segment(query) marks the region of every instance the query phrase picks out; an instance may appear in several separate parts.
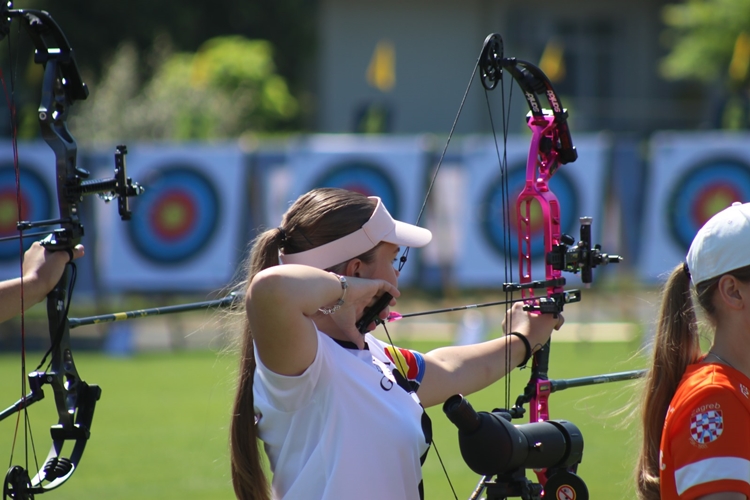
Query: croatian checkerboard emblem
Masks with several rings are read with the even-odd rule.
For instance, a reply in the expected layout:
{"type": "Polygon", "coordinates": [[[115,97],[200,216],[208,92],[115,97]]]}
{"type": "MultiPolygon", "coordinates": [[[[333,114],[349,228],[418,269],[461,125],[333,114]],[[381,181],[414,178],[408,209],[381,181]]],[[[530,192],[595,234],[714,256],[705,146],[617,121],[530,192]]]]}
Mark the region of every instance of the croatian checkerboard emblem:
{"type": "Polygon", "coordinates": [[[693,440],[700,444],[707,444],[714,441],[719,438],[723,431],[723,418],[721,410],[710,410],[705,412],[695,414],[691,417],[690,428],[691,436],[693,440]]]}

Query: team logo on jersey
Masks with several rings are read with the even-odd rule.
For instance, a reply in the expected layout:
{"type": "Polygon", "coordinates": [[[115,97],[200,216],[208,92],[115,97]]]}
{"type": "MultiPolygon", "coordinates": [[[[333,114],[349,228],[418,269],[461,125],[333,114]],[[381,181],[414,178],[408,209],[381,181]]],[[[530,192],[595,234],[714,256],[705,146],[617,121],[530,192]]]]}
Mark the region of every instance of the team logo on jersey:
{"type": "Polygon", "coordinates": [[[747,387],[744,384],[740,384],[740,390],[743,395],[745,398],[749,398],[750,396],[750,392],[747,387]]]}
{"type": "Polygon", "coordinates": [[[390,391],[396,383],[394,376],[390,368],[390,363],[385,363],[381,361],[373,356],[372,358],[373,364],[379,372],[383,375],[381,379],[380,384],[381,388],[386,391],[390,391]]]}
{"type": "MultiPolygon", "coordinates": [[[[698,445],[705,445],[718,439],[723,431],[723,417],[721,409],[711,409],[704,411],[699,411],[706,407],[702,407],[691,415],[690,426],[691,439],[698,445]]],[[[719,405],[708,405],[717,407],[719,405]]]]}

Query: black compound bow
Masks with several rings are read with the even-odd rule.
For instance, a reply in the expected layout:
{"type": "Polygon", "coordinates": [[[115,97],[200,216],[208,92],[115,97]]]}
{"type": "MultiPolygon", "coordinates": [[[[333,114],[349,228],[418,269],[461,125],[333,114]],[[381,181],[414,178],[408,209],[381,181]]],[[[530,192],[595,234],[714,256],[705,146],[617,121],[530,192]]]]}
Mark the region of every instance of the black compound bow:
{"type": "MultiPolygon", "coordinates": [[[[39,10],[13,9],[10,1],[0,8],[0,39],[9,36],[12,22],[21,23],[35,47],[34,62],[45,67],[38,116],[42,137],[54,152],[59,218],[50,220],[18,222],[19,238],[32,236],[24,230],[59,225],[42,243],[49,251],[71,251],[82,239],[84,232],[79,209],[84,195],[98,194],[107,201],[117,198],[120,217],[124,220],[130,219],[128,197],[140,194],[144,189],[127,177],[125,162],[126,146],[118,146],[115,155],[115,169],[113,178],[90,180],[88,172],[77,165],[77,144],[67,128],[68,111],[73,102],[88,98],[88,89],[80,75],[73,51],[65,35],[49,13],[39,10]]],[[[3,490],[4,498],[24,500],[57,488],[69,479],[77,468],[90,434],[95,407],[102,389],[82,380],[75,365],[70,342],[68,313],[76,272],[75,264],[70,263],[61,278],[47,297],[47,308],[50,346],[36,370],[28,375],[28,394],[23,383],[21,399],[0,413],[0,421],[16,413],[24,414],[24,423],[28,426],[27,408],[44,397],[43,385],[52,386],[59,422],[51,427],[52,446],[44,463],[30,479],[27,465],[12,465],[6,475],[3,490]]]]}

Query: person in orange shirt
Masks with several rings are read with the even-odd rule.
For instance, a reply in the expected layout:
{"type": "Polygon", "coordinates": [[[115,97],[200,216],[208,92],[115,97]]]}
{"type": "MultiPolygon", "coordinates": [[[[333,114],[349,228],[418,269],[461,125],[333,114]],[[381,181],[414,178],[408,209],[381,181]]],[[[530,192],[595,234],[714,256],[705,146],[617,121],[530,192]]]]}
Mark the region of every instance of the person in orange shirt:
{"type": "Polygon", "coordinates": [[[665,286],[658,320],[651,366],[647,376],[642,411],[643,438],[637,468],[637,493],[642,500],[747,500],[750,496],[750,337],[750,204],[735,203],[711,218],[697,233],[689,249],[686,263],[678,265],[672,272],[665,286]],[[695,288],[695,295],[714,334],[713,343],[706,354],[702,354],[699,342],[699,330],[690,287],[691,281],[695,288]]]}

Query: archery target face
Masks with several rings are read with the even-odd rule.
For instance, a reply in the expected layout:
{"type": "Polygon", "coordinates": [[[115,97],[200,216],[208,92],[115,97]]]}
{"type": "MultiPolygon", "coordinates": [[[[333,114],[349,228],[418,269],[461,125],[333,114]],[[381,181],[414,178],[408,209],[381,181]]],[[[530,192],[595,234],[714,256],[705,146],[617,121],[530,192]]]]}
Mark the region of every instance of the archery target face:
{"type": "MultiPolygon", "coordinates": [[[[52,218],[52,194],[47,184],[38,173],[22,164],[18,165],[20,169],[20,221],[38,221],[52,218]]],[[[10,164],[0,164],[0,237],[18,236],[17,224],[18,220],[18,203],[16,197],[16,176],[14,166],[10,164]]],[[[19,244],[17,240],[0,242],[0,261],[18,260],[19,256],[19,244]]],[[[33,241],[41,240],[41,236],[24,238],[24,251],[30,247],[33,241]]],[[[45,230],[41,227],[28,230],[28,232],[37,232],[45,230]]]]}
{"type": "MultiPolygon", "coordinates": [[[[524,189],[526,163],[508,169],[507,193],[511,193],[505,204],[510,210],[508,219],[504,215],[503,180],[499,174],[488,186],[482,198],[480,209],[480,222],[483,236],[492,249],[500,256],[505,256],[505,247],[509,245],[510,255],[516,255],[518,251],[518,235],[516,209],[517,195],[524,189]],[[504,226],[510,224],[509,230],[504,226]]],[[[565,211],[561,213],[560,229],[562,234],[570,234],[577,239],[576,228],[576,215],[579,211],[576,187],[564,171],[560,168],[549,182],[550,190],[557,196],[560,206],[565,207],[565,211]]],[[[531,204],[531,253],[533,261],[544,257],[544,227],[541,206],[534,200],[531,204]]]]}
{"type": "Polygon", "coordinates": [[[714,215],[736,201],[750,201],[750,165],[740,160],[739,159],[712,159],[686,171],[682,177],[678,179],[667,199],[669,209],[668,222],[671,235],[679,246],[686,252],[698,230],[714,215]]]}
{"type": "Polygon", "coordinates": [[[219,197],[216,189],[210,179],[198,171],[182,165],[175,165],[160,169],[140,183],[146,187],[145,193],[133,200],[133,219],[127,224],[129,239],[139,254],[149,261],[160,264],[178,264],[198,255],[211,240],[221,218],[219,197]]]}
{"type": "Polygon", "coordinates": [[[341,188],[361,193],[367,196],[379,196],[391,215],[399,220],[401,207],[395,184],[383,169],[374,164],[362,161],[347,161],[336,165],[324,171],[313,183],[313,187],[326,187],[341,188]]]}

